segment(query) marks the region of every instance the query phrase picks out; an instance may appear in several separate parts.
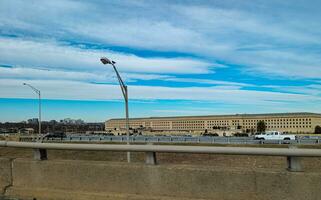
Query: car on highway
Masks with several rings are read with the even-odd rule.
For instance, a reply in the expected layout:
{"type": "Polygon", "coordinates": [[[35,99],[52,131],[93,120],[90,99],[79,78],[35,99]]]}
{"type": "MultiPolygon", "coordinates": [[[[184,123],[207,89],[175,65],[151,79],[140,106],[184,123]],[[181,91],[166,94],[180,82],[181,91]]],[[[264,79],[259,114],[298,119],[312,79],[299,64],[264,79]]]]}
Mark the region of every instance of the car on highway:
{"type": "Polygon", "coordinates": [[[250,136],[246,133],[236,133],[232,135],[235,137],[248,137],[250,136]]]}
{"type": "Polygon", "coordinates": [[[185,135],[181,135],[184,137],[194,137],[190,134],[183,134],[185,135]]]}
{"type": "Polygon", "coordinates": [[[166,137],[168,135],[164,134],[155,134],[155,136],[160,137],[166,137]]]}
{"type": "Polygon", "coordinates": [[[216,133],[205,133],[200,136],[209,137],[215,137],[220,136],[216,133]]]}
{"type": "Polygon", "coordinates": [[[296,140],[296,136],[294,135],[284,134],[278,131],[267,131],[267,132],[259,134],[260,135],[255,135],[255,139],[262,140],[296,140]]]}
{"type": "Polygon", "coordinates": [[[104,136],[116,136],[112,133],[103,133],[104,136]]]}
{"type": "Polygon", "coordinates": [[[319,136],[312,136],[306,135],[308,136],[301,136],[300,139],[321,139],[319,136]]]}
{"type": "Polygon", "coordinates": [[[52,133],[48,133],[43,136],[43,138],[51,139],[58,138],[62,139],[67,137],[67,135],[63,132],[50,132],[52,133]]]}

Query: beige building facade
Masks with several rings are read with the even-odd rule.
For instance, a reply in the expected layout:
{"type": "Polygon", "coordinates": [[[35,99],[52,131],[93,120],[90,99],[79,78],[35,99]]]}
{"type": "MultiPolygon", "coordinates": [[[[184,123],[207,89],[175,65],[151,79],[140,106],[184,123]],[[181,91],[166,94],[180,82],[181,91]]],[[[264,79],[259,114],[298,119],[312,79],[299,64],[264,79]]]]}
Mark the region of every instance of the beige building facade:
{"type": "MultiPolygon", "coordinates": [[[[273,130],[291,133],[314,133],[314,130],[317,125],[321,126],[321,114],[313,113],[277,113],[273,114],[247,114],[225,115],[197,116],[164,117],[136,118],[130,118],[130,129],[142,129],[155,131],[174,132],[203,132],[206,130],[209,132],[231,132],[238,133],[243,132],[252,133],[256,131],[258,121],[264,121],[266,125],[267,130],[273,130]]],[[[111,119],[106,121],[105,126],[106,131],[115,130],[125,130],[125,119],[111,119]]]]}

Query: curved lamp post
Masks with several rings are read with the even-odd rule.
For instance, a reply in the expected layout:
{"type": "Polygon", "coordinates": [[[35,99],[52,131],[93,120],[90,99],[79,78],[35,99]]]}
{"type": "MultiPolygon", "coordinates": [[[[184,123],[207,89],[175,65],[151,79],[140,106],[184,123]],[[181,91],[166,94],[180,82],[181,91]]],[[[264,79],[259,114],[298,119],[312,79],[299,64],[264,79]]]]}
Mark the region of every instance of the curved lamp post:
{"type": "Polygon", "coordinates": [[[41,94],[40,90],[37,89],[31,85],[26,83],[24,83],[22,84],[29,87],[38,95],[39,103],[39,117],[38,119],[39,127],[38,133],[40,136],[41,132],[41,94]]]}
{"type": "MultiPolygon", "coordinates": [[[[127,141],[127,145],[129,145],[129,121],[128,104],[128,92],[127,87],[121,78],[115,66],[115,63],[117,62],[112,61],[105,57],[103,57],[99,60],[105,65],[108,64],[112,65],[115,72],[116,72],[117,78],[118,79],[121,90],[124,97],[125,102],[126,118],[126,123],[127,141]]],[[[130,163],[130,152],[127,152],[127,162],[130,163]]]]}

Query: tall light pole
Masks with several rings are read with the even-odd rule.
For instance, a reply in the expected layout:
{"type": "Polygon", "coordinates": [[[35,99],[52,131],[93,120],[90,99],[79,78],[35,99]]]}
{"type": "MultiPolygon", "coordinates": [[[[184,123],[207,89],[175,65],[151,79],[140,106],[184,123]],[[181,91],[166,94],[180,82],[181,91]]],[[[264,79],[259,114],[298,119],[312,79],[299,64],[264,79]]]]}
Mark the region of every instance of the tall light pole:
{"type": "Polygon", "coordinates": [[[29,87],[35,92],[36,92],[37,95],[38,93],[39,107],[39,115],[38,122],[39,124],[38,129],[39,127],[38,132],[39,136],[41,133],[41,94],[40,90],[37,89],[31,85],[26,83],[24,83],[22,84],[29,87]]]}
{"type": "MultiPolygon", "coordinates": [[[[117,62],[112,61],[105,57],[102,57],[100,60],[104,65],[109,64],[111,64],[112,65],[114,70],[116,73],[119,83],[122,93],[124,97],[125,102],[126,120],[126,125],[127,141],[127,145],[129,145],[129,120],[128,103],[128,92],[127,87],[121,78],[114,64],[117,62]]],[[[127,152],[127,162],[130,163],[130,152],[127,152]]]]}

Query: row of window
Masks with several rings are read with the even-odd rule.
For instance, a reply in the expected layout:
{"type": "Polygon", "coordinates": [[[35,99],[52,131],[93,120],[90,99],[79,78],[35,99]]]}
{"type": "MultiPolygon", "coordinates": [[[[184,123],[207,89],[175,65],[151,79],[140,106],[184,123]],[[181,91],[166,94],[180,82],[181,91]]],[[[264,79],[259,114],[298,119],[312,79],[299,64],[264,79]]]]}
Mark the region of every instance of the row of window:
{"type": "Polygon", "coordinates": [[[202,127],[185,127],[181,126],[179,127],[175,127],[171,128],[175,130],[176,129],[186,130],[193,129],[193,130],[200,129],[204,130],[206,128],[202,127]]]}
{"type": "Polygon", "coordinates": [[[181,127],[192,128],[204,128],[204,126],[183,126],[175,125],[177,126],[173,126],[173,128],[177,127],[181,127]]]}
{"type": "MultiPolygon", "coordinates": [[[[312,126],[310,125],[303,126],[305,125],[301,126],[297,125],[295,126],[267,126],[268,129],[275,128],[312,128],[312,126]]],[[[245,129],[254,128],[255,130],[256,126],[244,126],[245,129]]]]}
{"type": "Polygon", "coordinates": [[[263,119],[249,120],[244,120],[244,122],[256,122],[260,121],[271,122],[275,121],[279,122],[292,121],[311,121],[311,118],[280,118],[278,119],[265,119],[261,120],[263,119]]]}
{"type": "Polygon", "coordinates": [[[160,122],[152,122],[153,126],[155,124],[168,125],[170,124],[170,122],[164,121],[165,122],[162,121],[160,122]]]}

